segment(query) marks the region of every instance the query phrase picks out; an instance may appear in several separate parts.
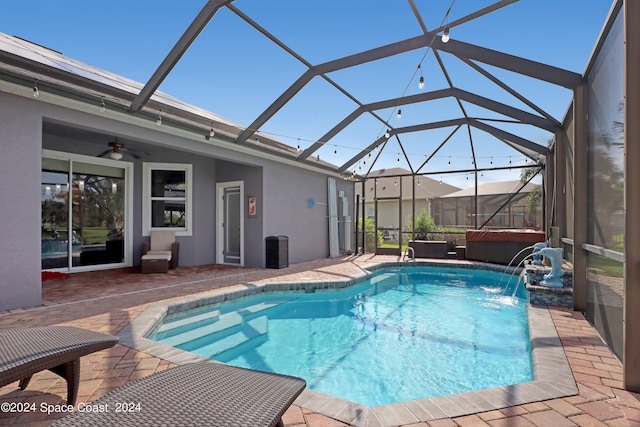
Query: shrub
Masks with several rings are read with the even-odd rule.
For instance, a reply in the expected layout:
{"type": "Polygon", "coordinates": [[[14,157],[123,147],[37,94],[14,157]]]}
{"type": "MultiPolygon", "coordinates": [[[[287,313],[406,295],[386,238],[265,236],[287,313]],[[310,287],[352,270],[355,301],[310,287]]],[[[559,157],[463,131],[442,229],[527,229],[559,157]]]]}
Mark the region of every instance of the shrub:
{"type": "MultiPolygon", "coordinates": [[[[364,222],[365,244],[365,251],[371,253],[375,252],[377,246],[381,246],[383,242],[384,237],[382,232],[380,231],[377,232],[377,245],[376,242],[376,234],[375,223],[373,219],[367,217],[364,222]]],[[[361,232],[363,229],[362,218],[358,218],[358,230],[361,232]]]]}
{"type": "Polygon", "coordinates": [[[407,228],[407,232],[411,233],[413,230],[414,234],[414,238],[417,240],[430,240],[429,233],[434,233],[439,231],[438,227],[435,223],[433,219],[427,214],[426,210],[422,210],[419,216],[415,217],[415,229],[412,223],[409,224],[407,228]]]}

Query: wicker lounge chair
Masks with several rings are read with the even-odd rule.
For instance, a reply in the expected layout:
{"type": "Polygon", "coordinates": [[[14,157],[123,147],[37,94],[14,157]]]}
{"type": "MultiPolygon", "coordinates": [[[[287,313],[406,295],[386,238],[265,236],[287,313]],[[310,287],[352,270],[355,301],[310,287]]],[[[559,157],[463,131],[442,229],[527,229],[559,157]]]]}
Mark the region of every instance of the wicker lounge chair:
{"type": "Polygon", "coordinates": [[[61,326],[48,326],[0,331],[0,387],[19,380],[19,389],[26,388],[33,374],[45,370],[49,370],[66,379],[67,383],[67,403],[72,406],[76,401],[80,372],[80,357],[97,351],[112,347],[118,342],[118,338],[113,336],[77,328],[61,326]]]}
{"type": "Polygon", "coordinates": [[[108,408],[108,412],[76,412],[57,421],[52,425],[57,427],[72,426],[102,427],[107,426],[180,426],[269,427],[282,425],[281,417],[294,400],[305,388],[306,382],[299,378],[239,368],[219,363],[206,361],[187,364],[160,372],[124,385],[90,403],[97,408],[108,408]]]}

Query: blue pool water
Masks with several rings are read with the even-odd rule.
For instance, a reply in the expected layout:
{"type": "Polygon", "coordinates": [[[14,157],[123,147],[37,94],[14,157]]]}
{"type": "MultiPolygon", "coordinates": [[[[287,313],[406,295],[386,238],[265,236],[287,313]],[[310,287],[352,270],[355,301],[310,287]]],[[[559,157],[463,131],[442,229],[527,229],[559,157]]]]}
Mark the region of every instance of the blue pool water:
{"type": "Polygon", "coordinates": [[[422,267],[407,267],[380,270],[367,282],[339,291],[296,292],[258,295],[167,318],[152,339],[232,365],[303,377],[311,389],[368,406],[382,405],[531,381],[533,376],[526,309],[526,292],[522,288],[512,297],[518,276],[509,281],[509,275],[481,270],[422,267]]]}

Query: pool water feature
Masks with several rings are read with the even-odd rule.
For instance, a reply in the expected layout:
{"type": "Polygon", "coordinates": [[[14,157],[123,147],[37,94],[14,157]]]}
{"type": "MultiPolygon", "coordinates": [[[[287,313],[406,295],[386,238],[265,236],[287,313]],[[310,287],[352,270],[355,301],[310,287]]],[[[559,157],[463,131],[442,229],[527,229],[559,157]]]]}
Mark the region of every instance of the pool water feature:
{"type": "Polygon", "coordinates": [[[338,291],[295,292],[263,294],[168,317],[152,337],[160,342],[233,365],[299,376],[307,380],[309,388],[367,406],[382,405],[531,381],[533,377],[526,311],[526,292],[521,289],[514,299],[503,295],[504,288],[498,285],[503,273],[481,270],[427,267],[404,267],[379,270],[366,282],[338,291]]]}

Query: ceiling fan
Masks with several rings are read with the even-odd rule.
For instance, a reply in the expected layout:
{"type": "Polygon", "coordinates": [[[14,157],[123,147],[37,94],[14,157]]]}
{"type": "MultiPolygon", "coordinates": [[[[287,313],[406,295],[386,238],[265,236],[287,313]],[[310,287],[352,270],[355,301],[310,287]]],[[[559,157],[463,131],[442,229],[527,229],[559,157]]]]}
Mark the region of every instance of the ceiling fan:
{"type": "Polygon", "coordinates": [[[109,155],[110,158],[114,160],[118,160],[122,159],[124,154],[126,154],[136,159],[140,159],[142,158],[131,149],[127,149],[124,144],[120,143],[116,137],[115,141],[107,143],[110,148],[99,154],[98,157],[103,157],[109,155]]]}

